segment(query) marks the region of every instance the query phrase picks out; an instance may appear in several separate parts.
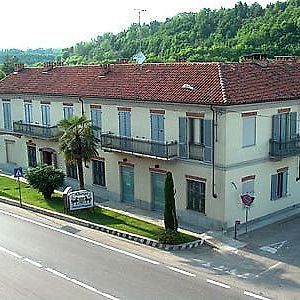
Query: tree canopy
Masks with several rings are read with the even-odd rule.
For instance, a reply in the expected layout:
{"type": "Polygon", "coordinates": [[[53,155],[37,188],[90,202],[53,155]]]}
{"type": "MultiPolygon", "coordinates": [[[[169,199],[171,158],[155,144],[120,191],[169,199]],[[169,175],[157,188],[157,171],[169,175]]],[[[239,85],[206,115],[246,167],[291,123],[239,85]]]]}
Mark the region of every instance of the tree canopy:
{"type": "MultiPolygon", "coordinates": [[[[266,52],[272,55],[300,55],[300,0],[289,0],[285,2],[270,3],[265,9],[257,3],[250,5],[238,1],[234,8],[228,9],[222,8],[218,10],[204,9],[196,13],[181,13],[163,22],[154,21],[149,24],[141,25],[142,39],[142,51],[146,54],[147,62],[184,61],[238,61],[243,54],[254,52],[266,52]]],[[[139,51],[139,27],[136,23],[118,34],[106,33],[88,42],[81,42],[69,48],[63,49],[61,55],[67,64],[93,64],[107,62],[113,62],[121,58],[133,59],[134,55],[139,51]]]]}

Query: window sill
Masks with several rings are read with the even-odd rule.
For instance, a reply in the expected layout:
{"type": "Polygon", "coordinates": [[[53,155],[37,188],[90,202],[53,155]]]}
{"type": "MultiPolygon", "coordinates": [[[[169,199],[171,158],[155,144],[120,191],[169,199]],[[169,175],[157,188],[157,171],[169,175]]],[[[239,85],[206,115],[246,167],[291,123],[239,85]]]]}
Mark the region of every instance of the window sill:
{"type": "Polygon", "coordinates": [[[255,144],[251,144],[253,145],[242,145],[242,149],[247,148],[253,147],[257,145],[255,144]]]}
{"type": "Polygon", "coordinates": [[[187,211],[191,212],[205,216],[206,216],[206,213],[205,212],[197,211],[199,210],[194,210],[190,208],[186,208],[187,211]]]}

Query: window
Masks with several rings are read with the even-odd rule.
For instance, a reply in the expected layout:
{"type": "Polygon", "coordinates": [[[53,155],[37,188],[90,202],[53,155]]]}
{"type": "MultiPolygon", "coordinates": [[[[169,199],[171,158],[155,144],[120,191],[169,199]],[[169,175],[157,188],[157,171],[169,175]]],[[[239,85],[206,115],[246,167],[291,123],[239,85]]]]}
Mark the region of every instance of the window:
{"type": "Polygon", "coordinates": [[[100,139],[101,135],[101,109],[98,107],[91,107],[91,118],[93,129],[94,136],[100,139]]]}
{"type": "Polygon", "coordinates": [[[288,176],[288,172],[286,169],[285,171],[281,171],[271,176],[271,200],[275,200],[287,196],[287,192],[288,176]]]}
{"type": "Polygon", "coordinates": [[[243,182],[242,183],[242,194],[248,194],[252,196],[254,195],[254,180],[248,180],[243,182]]]}
{"type": "Polygon", "coordinates": [[[30,103],[25,103],[24,106],[25,118],[25,122],[26,124],[30,124],[33,123],[32,108],[32,104],[30,103]]]}
{"type": "Polygon", "coordinates": [[[11,130],[12,128],[11,111],[11,103],[9,102],[3,102],[3,113],[4,125],[4,129],[11,130]]]}
{"type": "Polygon", "coordinates": [[[28,157],[28,166],[31,167],[36,167],[37,165],[36,151],[36,147],[32,145],[28,145],[27,147],[28,157]]]}
{"type": "Polygon", "coordinates": [[[104,161],[100,160],[92,160],[92,165],[93,179],[93,183],[98,185],[105,186],[105,165],[104,161]]]}
{"type": "Polygon", "coordinates": [[[50,126],[50,105],[44,104],[42,104],[41,107],[42,123],[42,125],[46,126],[50,126]]]}
{"type": "Polygon", "coordinates": [[[75,163],[66,163],[66,176],[69,178],[78,179],[77,171],[77,167],[75,163]]]}
{"type": "Polygon", "coordinates": [[[73,106],[64,106],[63,109],[63,115],[65,120],[69,119],[69,118],[73,117],[73,106]]]}
{"type": "Polygon", "coordinates": [[[256,116],[251,116],[247,117],[243,117],[242,119],[243,121],[243,137],[242,146],[245,147],[252,146],[256,144],[256,116]]]}
{"type": "Polygon", "coordinates": [[[200,212],[205,213],[205,183],[203,182],[191,180],[187,180],[187,209],[194,210],[200,212]]]}

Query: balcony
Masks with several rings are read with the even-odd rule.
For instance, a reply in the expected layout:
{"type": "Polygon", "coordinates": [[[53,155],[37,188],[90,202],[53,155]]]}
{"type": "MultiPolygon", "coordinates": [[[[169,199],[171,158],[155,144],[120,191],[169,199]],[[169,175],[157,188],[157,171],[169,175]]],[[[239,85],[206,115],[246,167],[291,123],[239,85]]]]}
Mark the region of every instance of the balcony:
{"type": "Polygon", "coordinates": [[[282,158],[296,155],[300,154],[300,137],[296,137],[295,139],[284,141],[276,141],[271,139],[270,142],[270,151],[269,153],[270,157],[277,158],[282,158]]]}
{"type": "Polygon", "coordinates": [[[20,121],[16,122],[13,122],[13,131],[17,133],[20,133],[27,136],[50,140],[53,139],[53,140],[57,139],[59,134],[59,130],[57,126],[47,127],[47,126],[32,124],[27,124],[20,121]]]}
{"type": "Polygon", "coordinates": [[[108,133],[104,133],[106,134],[101,134],[101,144],[102,148],[112,151],[128,153],[136,155],[140,155],[162,159],[168,160],[178,158],[178,146],[176,141],[172,142],[168,142],[164,143],[147,140],[127,137],[123,137],[108,133]]]}
{"type": "Polygon", "coordinates": [[[193,143],[191,144],[189,144],[189,158],[194,160],[203,161],[204,159],[204,152],[205,146],[201,144],[193,143]]]}

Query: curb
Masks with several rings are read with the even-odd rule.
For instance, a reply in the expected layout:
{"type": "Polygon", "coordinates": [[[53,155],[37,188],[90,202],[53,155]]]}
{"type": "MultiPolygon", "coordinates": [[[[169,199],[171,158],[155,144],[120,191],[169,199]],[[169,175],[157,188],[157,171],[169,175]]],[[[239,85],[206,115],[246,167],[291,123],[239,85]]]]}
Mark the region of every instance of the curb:
{"type": "MultiPolygon", "coordinates": [[[[22,203],[22,208],[41,214],[56,218],[65,221],[78,225],[86,227],[103,232],[109,234],[145,245],[163,250],[170,251],[174,251],[190,249],[195,248],[199,246],[204,244],[204,239],[202,239],[187,243],[175,245],[163,244],[151,239],[132,234],[122,231],[113,229],[109,227],[84,220],[60,213],[37,207],[29,204],[22,203]]],[[[0,202],[14,206],[20,207],[19,202],[2,196],[0,196],[0,202]]]]}

